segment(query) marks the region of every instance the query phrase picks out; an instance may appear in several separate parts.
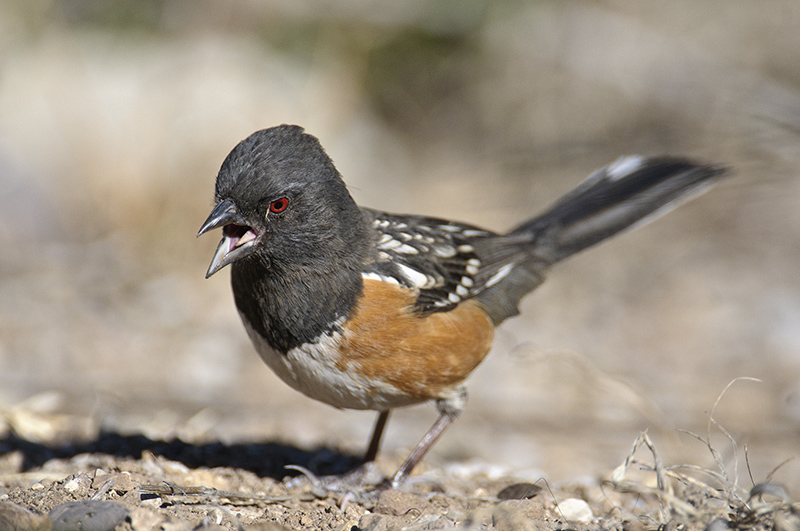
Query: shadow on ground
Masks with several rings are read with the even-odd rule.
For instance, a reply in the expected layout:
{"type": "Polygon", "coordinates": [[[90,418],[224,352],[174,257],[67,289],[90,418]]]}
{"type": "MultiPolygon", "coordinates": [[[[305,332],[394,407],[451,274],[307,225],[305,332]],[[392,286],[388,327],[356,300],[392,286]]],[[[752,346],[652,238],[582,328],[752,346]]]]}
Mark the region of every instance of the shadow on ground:
{"type": "Polygon", "coordinates": [[[12,452],[20,452],[23,457],[22,472],[41,467],[51,459],[69,459],[82,454],[104,454],[120,458],[129,457],[137,460],[145,452],[174,461],[180,462],[190,468],[207,467],[231,467],[250,471],[261,477],[268,477],[279,480],[287,476],[298,475],[296,471],[286,469],[286,465],[299,465],[318,475],[342,474],[356,468],[360,463],[360,458],[352,455],[347,455],[326,447],[320,447],[310,450],[303,450],[293,446],[277,443],[248,443],[226,444],[219,442],[193,444],[177,439],[169,441],[153,440],[143,435],[124,435],[113,432],[101,432],[95,440],[48,445],[29,441],[12,434],[0,439],[0,456],[12,452]]]}

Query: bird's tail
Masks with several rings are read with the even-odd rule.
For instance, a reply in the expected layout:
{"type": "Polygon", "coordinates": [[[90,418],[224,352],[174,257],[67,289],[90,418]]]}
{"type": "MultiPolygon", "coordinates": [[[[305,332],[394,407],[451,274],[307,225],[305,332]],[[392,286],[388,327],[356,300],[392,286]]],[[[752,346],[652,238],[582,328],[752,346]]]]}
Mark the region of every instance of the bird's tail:
{"type": "Polygon", "coordinates": [[[619,233],[650,221],[703,192],[726,171],[723,167],[698,164],[686,159],[669,157],[647,158],[639,156],[624,156],[611,164],[594,172],[576,188],[564,196],[542,214],[522,224],[511,231],[508,236],[533,236],[536,257],[552,264],[619,233]]]}
{"type": "Polygon", "coordinates": [[[488,313],[496,324],[518,313],[519,300],[543,281],[547,268],[557,262],[619,233],[649,221],[704,191],[726,172],[724,168],[699,164],[686,159],[669,157],[648,158],[639,156],[626,156],[593,173],[576,188],[564,196],[542,214],[518,226],[502,238],[506,243],[513,242],[513,246],[497,244],[487,255],[492,257],[486,262],[495,264],[496,271],[487,268],[493,279],[502,277],[491,290],[484,291],[479,297],[488,313]]]}

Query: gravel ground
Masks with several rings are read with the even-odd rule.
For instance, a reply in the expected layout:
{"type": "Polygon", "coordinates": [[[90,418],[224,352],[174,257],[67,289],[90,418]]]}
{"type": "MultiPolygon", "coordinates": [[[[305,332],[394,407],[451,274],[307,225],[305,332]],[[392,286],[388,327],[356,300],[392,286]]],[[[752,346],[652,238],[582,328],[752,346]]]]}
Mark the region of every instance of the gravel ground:
{"type": "Polygon", "coordinates": [[[7,434],[0,442],[0,489],[0,528],[6,531],[91,529],[124,531],[216,529],[279,530],[283,529],[334,530],[468,529],[529,530],[647,529],[664,526],[685,529],[799,529],[800,503],[794,503],[788,491],[770,479],[750,487],[741,487],[728,473],[721,453],[711,446],[706,447],[720,465],[715,469],[665,463],[648,434],[641,434],[624,460],[604,478],[582,477],[550,484],[545,478],[525,478],[495,465],[479,464],[427,464],[399,491],[380,487],[388,467],[400,463],[382,459],[368,467],[359,466],[358,458],[327,447],[304,451],[290,445],[199,443],[180,439],[153,440],[144,436],[97,433],[85,440],[64,441],[92,423],[88,419],[68,418],[18,409],[7,417],[7,434]],[[49,425],[50,443],[36,443],[19,436],[35,423],[41,432],[49,425]]]}

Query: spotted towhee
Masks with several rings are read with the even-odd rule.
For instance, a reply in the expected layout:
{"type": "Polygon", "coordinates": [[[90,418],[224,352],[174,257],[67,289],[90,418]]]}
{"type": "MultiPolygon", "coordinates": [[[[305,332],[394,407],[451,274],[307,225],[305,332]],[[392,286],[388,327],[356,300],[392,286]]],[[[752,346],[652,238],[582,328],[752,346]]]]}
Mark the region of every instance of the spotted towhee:
{"type": "Polygon", "coordinates": [[[465,406],[467,393],[463,382],[490,351],[495,326],[517,313],[519,300],[542,283],[548,267],[706,189],[725,169],[702,165],[681,158],[626,156],[594,173],[543,213],[503,235],[462,223],[430,217],[390,214],[357,206],[341,177],[317,139],[298,126],[284,125],[256,132],[236,146],[223,163],[216,180],[215,207],[197,235],[221,228],[223,236],[205,277],[209,277],[230,263],[234,301],[257,352],[280,378],[306,395],[339,408],[368,409],[380,412],[365,459],[374,460],[390,409],[435,400],[440,416],[390,482],[399,486],[465,406]]]}

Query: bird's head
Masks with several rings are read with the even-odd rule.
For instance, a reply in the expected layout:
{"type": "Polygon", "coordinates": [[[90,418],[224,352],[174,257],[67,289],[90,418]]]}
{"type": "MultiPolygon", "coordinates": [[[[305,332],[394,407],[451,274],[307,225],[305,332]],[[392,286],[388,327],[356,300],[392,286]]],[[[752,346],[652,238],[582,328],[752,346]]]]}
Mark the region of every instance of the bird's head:
{"type": "Polygon", "coordinates": [[[238,144],[225,159],[217,176],[215,194],[216,205],[198,232],[199,236],[217,228],[222,228],[222,238],[206,274],[207,278],[229,264],[255,260],[267,268],[275,266],[288,270],[319,270],[352,256],[361,234],[363,218],[334,165],[316,138],[306,133],[298,126],[283,125],[256,132],[238,144]]]}

